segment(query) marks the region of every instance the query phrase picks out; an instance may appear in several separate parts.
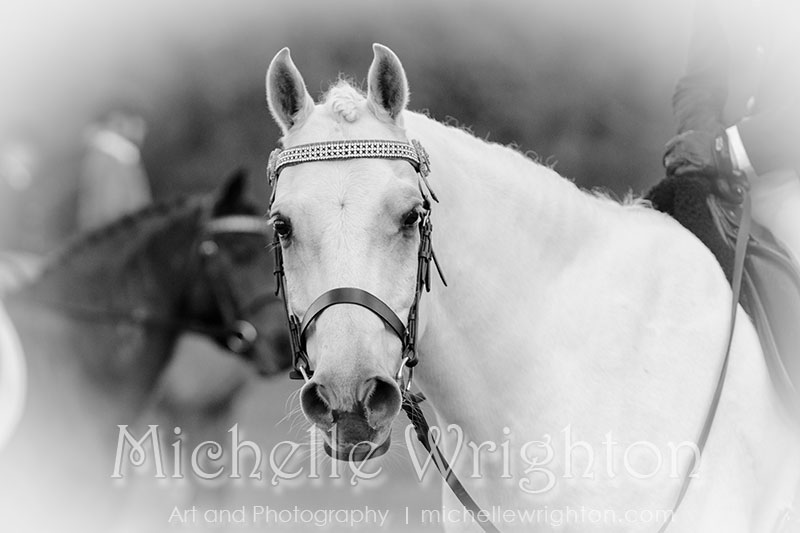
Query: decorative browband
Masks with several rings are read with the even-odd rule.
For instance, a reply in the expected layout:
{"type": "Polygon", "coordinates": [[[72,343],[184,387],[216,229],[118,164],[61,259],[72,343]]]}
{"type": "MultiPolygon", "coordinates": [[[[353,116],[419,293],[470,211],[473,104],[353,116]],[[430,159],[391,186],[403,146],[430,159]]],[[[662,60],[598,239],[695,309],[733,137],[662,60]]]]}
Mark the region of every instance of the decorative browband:
{"type": "Polygon", "coordinates": [[[301,163],[317,161],[354,159],[361,158],[400,159],[408,161],[423,178],[430,173],[430,161],[427,153],[418,141],[405,142],[384,140],[345,140],[321,142],[305,144],[286,149],[276,149],[271,153],[268,166],[268,178],[272,186],[283,168],[301,163]]]}

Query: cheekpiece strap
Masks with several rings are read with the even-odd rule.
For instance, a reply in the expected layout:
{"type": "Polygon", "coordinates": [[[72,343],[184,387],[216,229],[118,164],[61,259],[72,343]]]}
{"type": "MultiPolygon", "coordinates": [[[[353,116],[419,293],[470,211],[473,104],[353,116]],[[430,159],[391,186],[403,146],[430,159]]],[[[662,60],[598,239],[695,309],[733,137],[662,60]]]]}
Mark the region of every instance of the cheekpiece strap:
{"type": "Polygon", "coordinates": [[[420,143],[416,140],[409,142],[382,140],[341,140],[305,144],[286,149],[276,148],[270,155],[267,172],[271,187],[282,170],[286,167],[306,162],[368,158],[389,159],[400,159],[408,161],[424,179],[430,172],[430,161],[427,153],[420,143]]]}

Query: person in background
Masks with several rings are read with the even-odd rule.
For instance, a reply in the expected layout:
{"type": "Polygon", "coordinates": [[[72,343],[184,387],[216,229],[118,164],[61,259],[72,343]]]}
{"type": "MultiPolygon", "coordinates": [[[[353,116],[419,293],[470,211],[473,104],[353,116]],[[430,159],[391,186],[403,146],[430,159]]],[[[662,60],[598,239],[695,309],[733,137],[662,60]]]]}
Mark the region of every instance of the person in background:
{"type": "Polygon", "coordinates": [[[753,219],[770,230],[800,261],[800,80],[800,3],[790,0],[696,0],[693,26],[685,75],[679,80],[673,99],[673,110],[678,123],[677,135],[668,142],[663,160],[669,176],[701,176],[710,180],[713,192],[735,203],[740,201],[733,185],[738,181],[744,182],[751,192],[753,219]]]}
{"type": "Polygon", "coordinates": [[[122,216],[144,207],[152,202],[152,196],[148,179],[141,160],[140,149],[146,134],[146,123],[142,117],[123,111],[113,111],[88,129],[86,139],[86,151],[79,180],[78,209],[78,228],[82,231],[94,229],[122,216]]]}
{"type": "Polygon", "coordinates": [[[22,240],[20,233],[24,228],[26,212],[25,205],[29,191],[32,187],[41,167],[40,149],[30,133],[24,131],[0,142],[0,249],[19,248],[22,240]]]}
{"type": "Polygon", "coordinates": [[[0,299],[5,292],[15,289],[38,274],[44,262],[42,257],[28,249],[30,225],[31,220],[30,193],[41,167],[40,149],[30,134],[24,131],[9,139],[0,143],[0,299]]]}

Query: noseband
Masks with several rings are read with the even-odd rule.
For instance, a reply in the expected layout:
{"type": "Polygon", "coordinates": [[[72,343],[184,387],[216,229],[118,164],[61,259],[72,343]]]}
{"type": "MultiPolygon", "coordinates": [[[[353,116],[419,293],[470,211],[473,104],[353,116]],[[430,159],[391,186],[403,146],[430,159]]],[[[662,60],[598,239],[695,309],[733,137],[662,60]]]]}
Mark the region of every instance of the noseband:
{"type": "Polygon", "coordinates": [[[423,290],[430,291],[430,264],[432,259],[444,283],[443,277],[431,245],[432,224],[430,220],[431,200],[438,201],[427,180],[430,170],[430,162],[427,153],[418,141],[404,142],[381,140],[355,140],[310,143],[283,150],[275,149],[270,156],[268,170],[269,183],[272,187],[271,207],[274,202],[277,182],[281,171],[286,167],[309,162],[352,159],[390,159],[408,161],[420,176],[420,190],[424,198],[422,219],[419,224],[420,240],[414,301],[409,310],[407,324],[381,299],[365,290],[354,287],[340,287],[329,290],[312,302],[301,320],[290,311],[285,285],[282,250],[278,234],[274,232],[276,295],[282,295],[289,325],[293,364],[291,378],[309,380],[313,373],[306,350],[306,337],[309,326],[329,307],[341,304],[350,304],[364,307],[380,318],[402,342],[402,357],[396,378],[405,393],[410,388],[413,377],[413,369],[418,362],[416,346],[419,301],[423,290]]]}

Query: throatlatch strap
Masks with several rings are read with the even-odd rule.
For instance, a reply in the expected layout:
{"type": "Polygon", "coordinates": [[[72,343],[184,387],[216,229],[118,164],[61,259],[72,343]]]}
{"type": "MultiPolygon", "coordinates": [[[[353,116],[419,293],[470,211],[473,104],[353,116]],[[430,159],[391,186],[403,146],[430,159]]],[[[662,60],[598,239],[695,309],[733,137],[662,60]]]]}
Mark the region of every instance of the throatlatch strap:
{"type": "Polygon", "coordinates": [[[415,429],[418,440],[430,455],[440,473],[462,505],[476,517],[476,523],[487,533],[500,533],[497,527],[489,520],[481,520],[477,517],[489,515],[475,502],[455,474],[436,443],[431,443],[429,435],[429,425],[419,404],[424,400],[423,394],[416,394],[406,393],[404,397],[402,407],[415,429]]]}
{"type": "MultiPolygon", "coordinates": [[[[743,190],[743,197],[740,220],[736,238],[733,275],[731,284],[732,292],[730,315],[730,324],[722,366],[712,400],[697,442],[698,451],[701,457],[708,439],[719,404],[727,374],[733,337],[734,333],[744,271],[744,266],[751,229],[751,207],[749,194],[743,190]]],[[[685,477],[682,486],[671,513],[658,532],[663,533],[672,521],[688,490],[691,479],[690,475],[695,468],[697,456],[693,454],[685,477]]]]}

